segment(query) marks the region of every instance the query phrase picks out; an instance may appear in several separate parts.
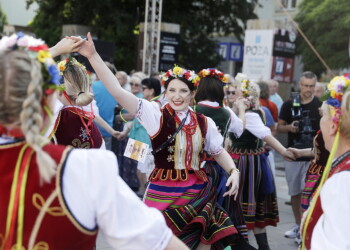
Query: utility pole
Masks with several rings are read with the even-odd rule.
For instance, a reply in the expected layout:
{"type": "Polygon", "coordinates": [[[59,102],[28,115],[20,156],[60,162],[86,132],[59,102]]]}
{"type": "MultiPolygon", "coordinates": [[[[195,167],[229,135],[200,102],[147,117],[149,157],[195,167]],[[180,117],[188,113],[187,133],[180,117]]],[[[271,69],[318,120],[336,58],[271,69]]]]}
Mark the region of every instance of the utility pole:
{"type": "Polygon", "coordinates": [[[162,6],[162,0],[146,0],[145,16],[144,29],[143,54],[142,63],[142,70],[147,76],[154,72],[158,72],[159,66],[159,57],[160,35],[161,26],[162,6]]]}

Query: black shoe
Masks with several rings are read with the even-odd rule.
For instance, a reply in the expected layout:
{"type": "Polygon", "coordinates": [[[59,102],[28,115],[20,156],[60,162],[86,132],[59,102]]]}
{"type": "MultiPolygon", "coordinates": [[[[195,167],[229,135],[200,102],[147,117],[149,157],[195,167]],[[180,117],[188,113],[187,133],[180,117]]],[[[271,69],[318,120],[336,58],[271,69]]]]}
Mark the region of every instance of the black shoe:
{"type": "Polygon", "coordinates": [[[292,201],[285,201],[285,205],[292,205],[291,202],[292,201]]]}
{"type": "Polygon", "coordinates": [[[258,234],[255,234],[255,236],[258,246],[258,250],[270,250],[270,248],[268,244],[267,237],[266,233],[262,233],[258,234]]]}

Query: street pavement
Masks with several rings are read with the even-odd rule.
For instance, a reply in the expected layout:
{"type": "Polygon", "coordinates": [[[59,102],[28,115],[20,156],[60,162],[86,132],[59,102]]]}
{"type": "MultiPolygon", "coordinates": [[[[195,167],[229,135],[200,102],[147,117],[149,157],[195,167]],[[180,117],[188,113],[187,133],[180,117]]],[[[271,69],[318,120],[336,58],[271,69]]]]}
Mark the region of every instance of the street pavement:
{"type": "MultiPolygon", "coordinates": [[[[290,197],[288,194],[288,189],[285,177],[283,165],[283,158],[279,154],[275,152],[275,162],[276,166],[275,177],[275,181],[277,189],[278,204],[279,210],[280,221],[276,227],[267,227],[267,231],[268,239],[270,246],[271,250],[297,250],[297,245],[294,241],[294,239],[289,239],[284,237],[284,232],[290,229],[294,224],[294,218],[292,212],[291,206],[285,204],[286,201],[290,201],[290,197]]],[[[96,250],[112,250],[105,241],[101,235],[98,235],[96,250]]],[[[257,248],[256,242],[253,234],[251,232],[249,235],[249,241],[251,245],[257,248]]],[[[139,248],[142,249],[142,247],[139,248]]]]}

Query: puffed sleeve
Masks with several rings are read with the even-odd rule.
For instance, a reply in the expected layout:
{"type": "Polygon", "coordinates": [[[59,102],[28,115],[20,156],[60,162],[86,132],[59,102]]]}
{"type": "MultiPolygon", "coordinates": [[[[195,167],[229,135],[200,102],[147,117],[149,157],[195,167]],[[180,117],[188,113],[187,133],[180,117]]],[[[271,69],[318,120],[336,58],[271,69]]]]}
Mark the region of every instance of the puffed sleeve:
{"type": "Polygon", "coordinates": [[[150,102],[144,99],[138,99],[138,106],[136,116],[139,120],[141,124],[146,130],[149,136],[152,136],[156,134],[160,128],[161,113],[159,104],[156,102],[150,102]]]}
{"type": "Polygon", "coordinates": [[[207,117],[206,116],[208,126],[205,141],[205,145],[204,150],[208,152],[211,155],[216,155],[221,153],[223,149],[223,138],[221,134],[219,133],[218,128],[217,128],[215,123],[211,118],[207,117]]]}
{"type": "Polygon", "coordinates": [[[349,225],[350,223],[350,171],[344,171],[334,175],[326,181],[321,191],[321,201],[323,213],[316,224],[312,234],[311,249],[319,250],[328,249],[326,250],[350,249],[349,225]]]}
{"type": "Polygon", "coordinates": [[[241,119],[233,112],[231,108],[227,107],[224,108],[230,112],[230,116],[231,120],[228,130],[228,131],[233,133],[237,136],[235,137],[240,137],[242,134],[244,129],[243,127],[243,123],[241,119]]]}
{"type": "Polygon", "coordinates": [[[110,151],[93,149],[87,150],[74,149],[70,154],[67,160],[62,177],[62,185],[63,195],[69,209],[80,224],[92,231],[97,225],[104,238],[113,249],[123,249],[127,250],[140,249],[164,249],[169,242],[172,235],[171,231],[167,226],[164,218],[160,211],[146,206],[118,175],[118,167],[117,160],[114,154],[110,151]]]}
{"type": "Polygon", "coordinates": [[[251,112],[246,112],[246,124],[245,128],[249,131],[255,136],[260,139],[262,139],[269,135],[271,135],[271,130],[267,127],[265,126],[260,117],[258,114],[251,112]]]}

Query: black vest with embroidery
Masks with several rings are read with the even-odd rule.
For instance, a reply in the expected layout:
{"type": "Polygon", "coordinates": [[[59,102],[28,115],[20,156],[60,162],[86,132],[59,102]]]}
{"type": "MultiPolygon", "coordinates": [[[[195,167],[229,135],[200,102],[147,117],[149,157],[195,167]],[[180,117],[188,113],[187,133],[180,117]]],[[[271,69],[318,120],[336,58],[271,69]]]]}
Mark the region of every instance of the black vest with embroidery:
{"type": "MultiPolygon", "coordinates": [[[[152,172],[149,178],[152,181],[163,180],[161,181],[170,180],[175,181],[180,180],[184,181],[188,180],[188,171],[194,171],[199,178],[203,180],[208,180],[204,172],[200,170],[200,165],[203,160],[203,153],[204,143],[207,131],[207,121],[206,117],[191,111],[189,115],[192,121],[195,120],[195,125],[191,130],[185,125],[177,135],[174,140],[169,143],[165,148],[154,154],[155,162],[155,168],[152,172]]],[[[153,149],[157,149],[175,133],[180,123],[175,120],[175,113],[168,103],[161,110],[162,114],[161,118],[159,131],[151,138],[153,149]]]]}

